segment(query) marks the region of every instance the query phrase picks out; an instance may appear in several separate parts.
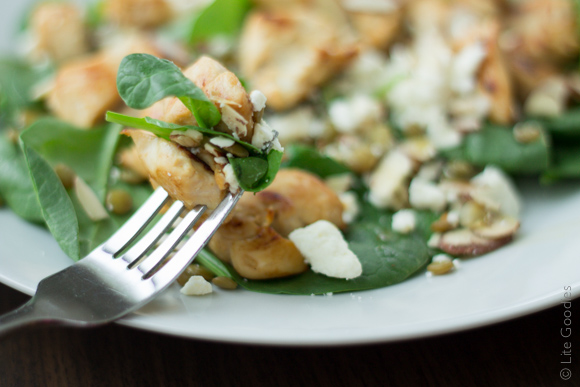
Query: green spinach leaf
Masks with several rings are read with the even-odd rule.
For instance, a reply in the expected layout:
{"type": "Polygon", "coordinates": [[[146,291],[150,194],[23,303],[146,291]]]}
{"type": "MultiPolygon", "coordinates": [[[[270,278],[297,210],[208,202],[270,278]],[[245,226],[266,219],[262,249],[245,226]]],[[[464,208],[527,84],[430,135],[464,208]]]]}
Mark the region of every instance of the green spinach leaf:
{"type": "Polygon", "coordinates": [[[547,184],[553,183],[561,179],[576,178],[580,178],[580,146],[569,146],[567,147],[558,147],[553,150],[553,157],[552,164],[548,170],[543,173],[541,177],[541,182],[547,184]]]}
{"type": "Polygon", "coordinates": [[[576,107],[565,112],[561,115],[551,118],[541,118],[535,119],[539,122],[551,133],[556,136],[569,137],[580,137],[580,108],[576,107]]]}
{"type": "Polygon", "coordinates": [[[506,127],[488,125],[477,132],[467,135],[460,147],[447,150],[441,152],[444,157],[451,159],[458,159],[467,161],[477,166],[496,165],[508,173],[525,175],[541,173],[549,167],[550,157],[550,139],[545,133],[537,140],[527,144],[523,144],[516,141],[511,130],[506,127]]]}
{"type": "Polygon", "coordinates": [[[320,154],[315,148],[302,145],[291,145],[286,149],[287,159],[283,164],[283,168],[297,168],[309,171],[317,175],[322,178],[325,178],[333,175],[347,173],[351,172],[349,168],[329,157],[320,154]]]}
{"type": "Polygon", "coordinates": [[[113,123],[117,123],[127,127],[146,130],[158,136],[167,140],[170,140],[171,133],[176,130],[185,131],[189,129],[195,130],[211,136],[221,136],[233,140],[252,152],[260,154],[261,150],[249,143],[237,139],[230,134],[200,127],[188,125],[182,125],[161,121],[150,117],[140,118],[133,117],[109,111],[106,115],[106,121],[113,123]]]}
{"type": "Polygon", "coordinates": [[[185,77],[179,68],[170,61],[145,54],[131,54],[123,59],[120,65],[117,76],[117,87],[120,95],[127,105],[136,109],[143,109],[168,96],[177,96],[191,112],[199,125],[205,128],[210,128],[216,125],[221,119],[221,115],[218,109],[192,81],[185,77]]]}
{"type": "Polygon", "coordinates": [[[268,163],[264,158],[254,157],[239,158],[231,157],[229,160],[241,188],[247,191],[252,191],[257,184],[259,182],[263,179],[268,171],[268,163]]]}
{"type": "Polygon", "coordinates": [[[39,70],[32,67],[27,63],[18,59],[2,59],[0,62],[0,118],[2,125],[14,123],[20,110],[34,104],[31,101],[31,89],[50,69],[39,70]]]}
{"type": "Polygon", "coordinates": [[[79,227],[74,207],[64,187],[53,169],[35,150],[23,143],[22,146],[36,195],[39,202],[45,223],[63,251],[70,257],[74,259],[78,259],[80,254],[79,248],[78,237],[79,227]]]}
{"type": "Polygon", "coordinates": [[[68,166],[86,182],[90,185],[100,199],[104,201],[109,175],[118,141],[121,125],[111,125],[91,130],[82,130],[61,121],[51,118],[46,118],[38,121],[32,125],[22,133],[21,138],[25,144],[35,150],[53,167],[57,164],[62,163],[68,166]]]}
{"type": "Polygon", "coordinates": [[[246,15],[250,8],[250,2],[247,0],[214,0],[212,3],[196,15],[191,28],[189,39],[189,44],[195,44],[217,36],[235,36],[240,30],[246,15]]]}
{"type": "Polygon", "coordinates": [[[18,145],[14,144],[5,136],[0,136],[0,194],[4,199],[9,207],[20,217],[29,221],[36,222],[43,222],[43,218],[40,206],[37,199],[33,184],[30,178],[27,165],[23,155],[18,145]]]}
{"type": "MultiPolygon", "coordinates": [[[[119,137],[120,125],[112,125],[89,131],[81,130],[54,119],[41,119],[24,131],[21,136],[23,150],[26,156],[28,171],[34,187],[37,201],[40,205],[43,218],[47,226],[63,250],[73,259],[78,260],[113,233],[127,217],[114,216],[98,222],[90,220],[78,202],[74,192],[67,192],[53,170],[55,165],[62,163],[73,169],[81,178],[87,182],[103,202],[107,191],[110,172],[119,137]]],[[[144,195],[138,195],[140,201],[144,195]]],[[[147,193],[152,190],[147,187],[147,193]]]]}

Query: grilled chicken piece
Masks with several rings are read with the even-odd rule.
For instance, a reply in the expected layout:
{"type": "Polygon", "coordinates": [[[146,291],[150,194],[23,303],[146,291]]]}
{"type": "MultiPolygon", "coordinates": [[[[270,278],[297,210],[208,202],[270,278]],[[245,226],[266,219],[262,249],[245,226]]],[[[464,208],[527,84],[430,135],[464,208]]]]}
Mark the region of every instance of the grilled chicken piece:
{"type": "Polygon", "coordinates": [[[219,229],[209,243],[209,247],[222,260],[232,263],[237,271],[246,278],[255,279],[276,278],[301,273],[307,269],[304,259],[295,246],[286,236],[292,231],[323,219],[331,222],[340,227],[344,227],[342,216],[343,206],[336,194],[316,177],[304,171],[288,169],[279,171],[273,183],[265,190],[256,194],[248,193],[244,194],[234,209],[232,218],[219,229]]]}
{"type": "Polygon", "coordinates": [[[510,69],[516,82],[520,97],[525,98],[528,94],[546,81],[566,71],[570,62],[576,58],[580,50],[580,40],[577,33],[576,13],[573,2],[566,0],[532,0],[519,4],[516,8],[515,12],[508,20],[505,35],[502,41],[502,48],[509,58],[510,69]]]}
{"type": "Polygon", "coordinates": [[[105,14],[108,19],[113,22],[126,27],[148,28],[157,26],[169,20],[172,15],[172,11],[170,5],[164,0],[105,0],[105,14]]]}
{"type": "Polygon", "coordinates": [[[380,49],[385,49],[392,43],[399,33],[403,23],[402,10],[399,9],[392,12],[383,14],[376,14],[353,12],[348,14],[360,38],[363,45],[380,49]]]}
{"type": "Polygon", "coordinates": [[[103,121],[107,110],[113,109],[122,101],[117,91],[116,76],[119,65],[123,57],[136,52],[160,55],[155,47],[145,38],[141,35],[128,34],[121,39],[115,41],[106,49],[91,55],[68,62],[58,69],[54,84],[48,95],[47,103],[49,108],[57,117],[81,128],[89,128],[103,121]]]}
{"type": "Polygon", "coordinates": [[[102,55],[96,55],[71,62],[61,67],[57,73],[54,86],[48,97],[47,103],[49,108],[57,117],[81,128],[89,128],[103,120],[106,111],[116,106],[121,100],[117,92],[116,81],[116,73],[109,65],[106,57],[102,55]]]}
{"type": "Polygon", "coordinates": [[[227,192],[219,187],[212,171],[208,166],[183,147],[142,130],[126,129],[123,133],[132,137],[139,155],[149,173],[151,179],[154,184],[162,186],[172,198],[183,201],[187,208],[191,209],[197,205],[205,205],[211,210],[215,209],[227,192]]]}
{"type": "Polygon", "coordinates": [[[35,45],[34,54],[46,54],[54,61],[58,63],[64,62],[81,55],[88,51],[88,45],[84,22],[82,13],[75,5],[62,2],[48,2],[37,5],[30,18],[30,29],[35,45]]]}
{"type": "Polygon", "coordinates": [[[488,53],[481,66],[478,76],[478,81],[480,89],[490,99],[491,103],[489,117],[491,121],[500,124],[511,124],[515,118],[514,94],[509,71],[498,45],[499,33],[500,33],[499,24],[492,22],[484,24],[481,29],[482,39],[486,47],[488,53]]]}
{"type": "Polygon", "coordinates": [[[278,110],[288,109],[306,98],[314,89],[341,69],[353,58],[357,55],[358,49],[353,33],[350,29],[344,12],[332,1],[317,1],[300,3],[282,10],[278,9],[258,10],[252,13],[247,19],[243,29],[238,54],[242,74],[249,80],[253,87],[262,91],[268,97],[268,106],[278,110]]]}

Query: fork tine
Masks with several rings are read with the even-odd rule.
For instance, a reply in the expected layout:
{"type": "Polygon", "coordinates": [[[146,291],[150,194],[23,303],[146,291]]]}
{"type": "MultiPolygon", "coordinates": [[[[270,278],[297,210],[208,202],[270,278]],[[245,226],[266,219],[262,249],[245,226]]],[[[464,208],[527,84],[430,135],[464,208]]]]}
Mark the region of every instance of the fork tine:
{"type": "Polygon", "coordinates": [[[186,214],[179,224],[157,248],[137,266],[141,272],[145,273],[144,278],[146,277],[148,272],[156,270],[164,261],[167,256],[172,252],[177,245],[190,230],[196,222],[206,210],[206,206],[198,206],[186,214]]]}
{"type": "Polygon", "coordinates": [[[103,244],[102,249],[108,253],[114,255],[126,247],[147,225],[154,217],[168,200],[169,196],[163,188],[159,187],[155,191],[148,199],[122,227],[118,230],[103,244]]]}
{"type": "Polygon", "coordinates": [[[208,242],[231,211],[243,193],[242,191],[235,195],[229,193],[212,213],[194,233],[193,235],[177,253],[162,267],[154,267],[145,273],[144,278],[151,277],[157,286],[166,286],[172,282],[195,257],[208,242]]]}
{"type": "Polygon", "coordinates": [[[180,201],[175,201],[163,216],[137,243],[120,257],[130,265],[127,267],[131,268],[136,265],[153,244],[155,244],[169,228],[180,215],[185,205],[180,201]]]}

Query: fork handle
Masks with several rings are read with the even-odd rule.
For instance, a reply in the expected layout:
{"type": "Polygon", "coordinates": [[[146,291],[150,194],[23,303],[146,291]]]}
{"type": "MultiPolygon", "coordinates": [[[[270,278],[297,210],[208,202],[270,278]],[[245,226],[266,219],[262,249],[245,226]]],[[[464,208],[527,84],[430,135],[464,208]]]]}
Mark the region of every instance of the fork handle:
{"type": "Polygon", "coordinates": [[[17,309],[2,315],[0,315],[0,337],[7,335],[9,333],[21,328],[44,323],[59,323],[59,321],[43,314],[35,306],[34,299],[32,299],[17,309]]]}

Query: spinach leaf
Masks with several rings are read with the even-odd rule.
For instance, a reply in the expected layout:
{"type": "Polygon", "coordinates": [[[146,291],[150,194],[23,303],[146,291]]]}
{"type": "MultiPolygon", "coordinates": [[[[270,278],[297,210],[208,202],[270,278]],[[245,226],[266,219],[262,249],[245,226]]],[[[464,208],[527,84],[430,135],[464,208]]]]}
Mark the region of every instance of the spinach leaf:
{"type": "Polygon", "coordinates": [[[32,88],[42,77],[46,75],[46,70],[42,71],[33,68],[27,63],[18,59],[2,59],[0,62],[0,119],[3,124],[11,124],[15,121],[18,111],[32,105],[30,92],[32,88]]]}
{"type": "Polygon", "coordinates": [[[558,147],[553,150],[553,157],[552,164],[548,170],[543,173],[541,177],[541,182],[547,184],[553,183],[559,180],[569,178],[580,178],[580,146],[569,146],[567,147],[558,147]]]}
{"type": "Polygon", "coordinates": [[[247,0],[215,0],[198,14],[197,14],[194,20],[189,37],[189,44],[195,44],[216,36],[236,36],[242,26],[245,17],[250,8],[250,2],[247,0]]]}
{"type": "Polygon", "coordinates": [[[491,164],[498,166],[508,173],[526,175],[540,173],[548,168],[550,160],[549,138],[545,133],[537,140],[527,144],[523,144],[516,141],[511,130],[506,127],[488,125],[477,132],[469,134],[465,137],[461,146],[440,152],[443,156],[449,159],[455,159],[464,160],[481,167],[491,164]]]}
{"type": "Polygon", "coordinates": [[[210,128],[216,125],[221,119],[221,115],[218,109],[192,81],[185,77],[179,68],[170,61],[145,54],[131,54],[123,59],[120,65],[117,76],[117,87],[120,95],[127,105],[136,109],[143,109],[168,96],[176,96],[192,113],[199,125],[205,128],[210,128]]]}
{"type": "Polygon", "coordinates": [[[146,130],[158,136],[167,140],[170,140],[171,133],[176,130],[185,131],[188,129],[192,129],[211,136],[219,136],[228,138],[240,144],[250,151],[257,153],[262,153],[261,150],[249,143],[237,139],[230,134],[200,127],[188,125],[182,125],[161,121],[150,117],[140,118],[133,117],[109,111],[106,115],[106,121],[113,123],[117,123],[127,127],[146,130]]]}
{"type": "Polygon", "coordinates": [[[23,155],[18,145],[14,144],[5,136],[0,136],[0,194],[6,202],[9,207],[20,217],[33,222],[42,222],[43,218],[40,206],[37,199],[33,184],[30,178],[27,165],[23,155]]]}
{"type": "Polygon", "coordinates": [[[315,148],[302,145],[291,145],[286,149],[287,159],[283,164],[283,168],[297,168],[309,171],[317,175],[322,178],[325,178],[333,175],[347,173],[351,172],[349,168],[329,157],[320,154],[315,148]]]}
{"type": "Polygon", "coordinates": [[[36,198],[40,206],[44,221],[60,246],[73,259],[78,260],[113,233],[127,217],[113,217],[97,222],[90,220],[78,202],[74,192],[67,192],[53,170],[54,165],[62,163],[73,169],[81,178],[87,182],[103,202],[108,186],[108,180],[119,137],[120,126],[113,125],[89,131],[81,130],[54,119],[42,119],[32,125],[22,133],[21,138],[29,173],[35,190],[36,198]]]}
{"type": "Polygon", "coordinates": [[[535,119],[540,123],[551,133],[554,135],[569,137],[580,137],[580,108],[576,107],[565,112],[561,115],[551,118],[541,118],[535,119]]]}
{"type": "Polygon", "coordinates": [[[246,191],[251,192],[258,192],[264,189],[272,183],[280,167],[283,152],[275,150],[271,150],[267,156],[261,155],[242,158],[228,158],[232,166],[240,187],[246,191]]]}
{"type": "Polygon", "coordinates": [[[257,157],[251,157],[239,158],[231,157],[229,160],[241,188],[247,191],[252,191],[255,185],[263,179],[268,171],[268,163],[265,159],[257,157]]]}
{"type": "Polygon", "coordinates": [[[22,133],[21,138],[25,144],[35,150],[53,167],[59,163],[63,163],[75,171],[95,192],[101,201],[104,201],[109,175],[118,141],[121,127],[117,125],[109,125],[105,127],[91,130],[82,130],[61,121],[51,118],[46,118],[38,121],[32,125],[22,133]]]}
{"type": "Polygon", "coordinates": [[[80,253],[78,239],[79,226],[73,205],[66,191],[58,177],[51,166],[34,150],[23,143],[22,146],[36,195],[39,202],[44,220],[50,231],[61,248],[69,257],[78,259],[80,253]]]}

